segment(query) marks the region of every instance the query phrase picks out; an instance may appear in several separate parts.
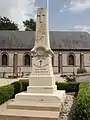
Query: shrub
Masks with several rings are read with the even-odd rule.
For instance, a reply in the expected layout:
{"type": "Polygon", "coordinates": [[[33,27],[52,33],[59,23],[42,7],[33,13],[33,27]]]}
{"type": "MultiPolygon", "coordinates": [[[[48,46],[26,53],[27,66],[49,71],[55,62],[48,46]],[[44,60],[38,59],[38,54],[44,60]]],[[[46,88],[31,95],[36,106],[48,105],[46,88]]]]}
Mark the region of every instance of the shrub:
{"type": "Polygon", "coordinates": [[[15,82],[11,84],[14,88],[14,97],[15,95],[15,94],[19,93],[23,91],[26,91],[27,89],[28,84],[29,86],[29,80],[22,80],[15,82]]]}
{"type": "Polygon", "coordinates": [[[19,81],[21,86],[20,89],[21,87],[21,92],[24,91],[28,90],[27,89],[27,86],[29,86],[29,80],[21,80],[19,81]]]}
{"type": "Polygon", "coordinates": [[[72,120],[90,120],[90,84],[80,84],[80,87],[79,92],[77,98],[76,104],[74,105],[74,109],[71,111],[73,111],[72,114],[72,120]]]}
{"type": "Polygon", "coordinates": [[[84,67],[83,69],[79,68],[78,70],[77,68],[77,74],[83,73],[87,73],[87,71],[84,67]]]}
{"type": "Polygon", "coordinates": [[[20,83],[21,82],[16,81],[18,82],[15,82],[11,84],[14,88],[14,94],[13,98],[15,95],[16,94],[21,92],[20,83]]]}
{"type": "Polygon", "coordinates": [[[69,82],[63,83],[62,83],[58,82],[60,83],[56,82],[57,88],[59,90],[65,90],[67,92],[78,92],[79,88],[79,84],[81,83],[75,83],[77,82],[73,83],[75,82],[71,83],[73,82],[69,83],[71,82],[67,83],[69,82]]]}
{"type": "Polygon", "coordinates": [[[6,85],[8,86],[4,86],[0,87],[0,104],[1,104],[8,100],[12,98],[14,94],[14,89],[12,85],[6,85]]]}
{"type": "Polygon", "coordinates": [[[29,85],[29,81],[27,80],[21,80],[16,82],[15,82],[10,85],[8,85],[0,87],[0,104],[1,104],[10,99],[14,97],[15,95],[16,94],[23,91],[27,90],[27,86],[29,85]]]}

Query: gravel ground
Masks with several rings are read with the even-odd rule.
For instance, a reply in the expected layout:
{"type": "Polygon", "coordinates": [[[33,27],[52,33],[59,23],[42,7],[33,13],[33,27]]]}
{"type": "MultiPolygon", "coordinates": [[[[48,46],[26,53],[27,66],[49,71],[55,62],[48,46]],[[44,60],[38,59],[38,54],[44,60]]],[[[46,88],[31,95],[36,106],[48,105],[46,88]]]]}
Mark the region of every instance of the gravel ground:
{"type": "Polygon", "coordinates": [[[67,93],[66,98],[65,104],[62,111],[60,116],[60,120],[71,120],[70,117],[71,109],[75,99],[74,94],[76,93],[67,93]]]}

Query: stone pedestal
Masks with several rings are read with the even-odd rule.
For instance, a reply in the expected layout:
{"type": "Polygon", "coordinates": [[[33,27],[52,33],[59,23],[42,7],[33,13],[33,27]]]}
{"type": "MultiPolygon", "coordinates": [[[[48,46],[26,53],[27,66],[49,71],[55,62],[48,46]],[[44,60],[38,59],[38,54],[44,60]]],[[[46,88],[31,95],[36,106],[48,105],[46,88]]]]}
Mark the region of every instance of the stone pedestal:
{"type": "Polygon", "coordinates": [[[38,49],[33,49],[32,54],[33,52],[32,65],[32,72],[29,79],[29,86],[27,88],[27,93],[20,93],[15,96],[15,100],[20,101],[25,100],[23,101],[28,100],[31,102],[33,101],[36,102],[42,102],[42,101],[46,103],[57,103],[57,104],[61,102],[61,100],[63,104],[65,97],[65,91],[57,91],[57,86],[55,84],[55,77],[53,73],[52,62],[52,58],[51,54],[52,52],[51,50],[47,51],[46,50],[44,47],[39,47],[39,49],[37,48],[38,49]]]}

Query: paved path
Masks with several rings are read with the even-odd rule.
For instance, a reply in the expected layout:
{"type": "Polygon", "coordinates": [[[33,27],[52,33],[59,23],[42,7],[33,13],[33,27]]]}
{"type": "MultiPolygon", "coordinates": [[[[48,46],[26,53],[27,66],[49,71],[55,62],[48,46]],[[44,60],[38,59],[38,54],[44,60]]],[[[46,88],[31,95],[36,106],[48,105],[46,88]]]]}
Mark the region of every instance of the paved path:
{"type": "Polygon", "coordinates": [[[81,76],[76,78],[76,82],[83,82],[90,83],[90,75],[85,75],[87,76],[81,76]]]}
{"type": "Polygon", "coordinates": [[[7,79],[1,78],[0,81],[0,86],[4,86],[12,83],[16,81],[18,81],[18,79],[7,79]]]}
{"type": "Polygon", "coordinates": [[[55,74],[55,82],[66,82],[66,79],[62,77],[60,77],[60,74],[55,74]]]}

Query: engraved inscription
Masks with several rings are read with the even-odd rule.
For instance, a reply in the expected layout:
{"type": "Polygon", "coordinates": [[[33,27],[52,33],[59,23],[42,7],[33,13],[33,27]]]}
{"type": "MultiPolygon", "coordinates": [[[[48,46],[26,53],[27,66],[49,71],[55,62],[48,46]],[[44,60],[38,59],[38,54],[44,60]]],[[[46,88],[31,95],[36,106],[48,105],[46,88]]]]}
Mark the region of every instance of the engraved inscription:
{"type": "Polygon", "coordinates": [[[41,66],[42,62],[43,61],[38,61],[40,62],[40,66],[33,64],[36,68],[35,69],[35,73],[48,73],[48,71],[46,67],[48,66],[48,64],[41,66]]]}
{"type": "Polygon", "coordinates": [[[48,66],[48,64],[41,66],[40,66],[33,64],[34,66],[39,68],[48,66]]]}

